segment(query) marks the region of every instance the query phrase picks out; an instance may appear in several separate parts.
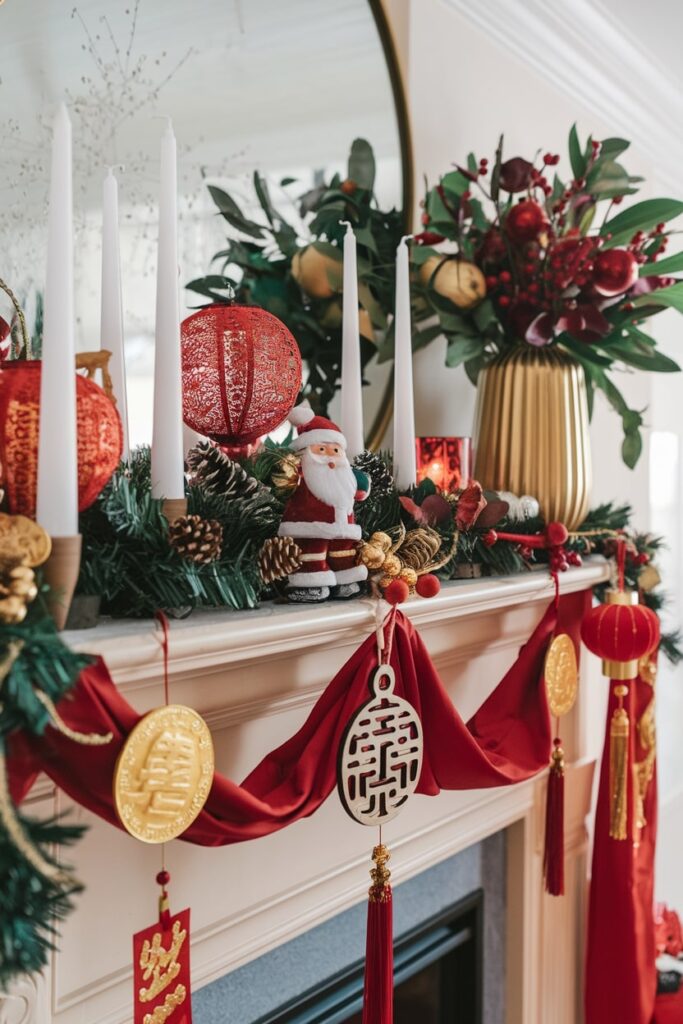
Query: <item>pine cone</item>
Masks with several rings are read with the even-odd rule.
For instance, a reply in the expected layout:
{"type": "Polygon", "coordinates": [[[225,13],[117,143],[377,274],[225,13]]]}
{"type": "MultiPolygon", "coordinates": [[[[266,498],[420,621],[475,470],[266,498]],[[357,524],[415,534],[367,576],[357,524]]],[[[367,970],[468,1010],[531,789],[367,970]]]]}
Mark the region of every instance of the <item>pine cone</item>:
{"type": "Polygon", "coordinates": [[[207,520],[198,515],[186,515],[178,518],[169,526],[169,542],[174,551],[182,558],[199,564],[207,564],[214,561],[220,556],[223,540],[223,527],[217,520],[207,520]]]}
{"type": "Polygon", "coordinates": [[[187,453],[187,462],[192,483],[199,486],[208,494],[237,497],[250,497],[263,492],[268,493],[264,485],[246,472],[240,464],[230,459],[217,447],[206,441],[199,443],[187,453]]]}
{"type": "Polygon", "coordinates": [[[365,450],[354,459],[353,466],[368,475],[371,481],[371,495],[373,499],[379,497],[385,496],[391,492],[394,487],[394,481],[391,473],[385,461],[379,454],[365,450]]]}
{"type": "Polygon", "coordinates": [[[259,554],[259,564],[261,576],[265,584],[269,584],[277,580],[284,579],[301,567],[301,549],[291,537],[270,537],[263,545],[259,554]]]}

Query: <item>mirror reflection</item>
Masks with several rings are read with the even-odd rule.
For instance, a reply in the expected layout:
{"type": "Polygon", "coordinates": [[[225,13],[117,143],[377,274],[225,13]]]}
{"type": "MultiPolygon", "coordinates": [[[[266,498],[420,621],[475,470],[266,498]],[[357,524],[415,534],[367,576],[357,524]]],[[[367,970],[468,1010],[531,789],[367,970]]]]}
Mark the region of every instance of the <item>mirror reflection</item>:
{"type": "MultiPolygon", "coordinates": [[[[204,0],[199,6],[172,0],[161,6],[148,0],[82,0],[74,7],[43,1],[7,0],[0,8],[0,133],[2,278],[12,286],[25,308],[30,329],[39,341],[44,277],[50,125],[57,102],[66,100],[73,123],[77,348],[83,352],[100,347],[100,301],[102,185],[107,166],[114,166],[119,183],[121,252],[131,443],[150,441],[156,258],[159,142],[165,117],[170,115],[178,142],[179,240],[180,277],[182,285],[217,271],[212,259],[235,233],[218,212],[207,186],[217,187],[233,198],[246,218],[264,223],[264,214],[254,190],[253,171],[259,171],[273,203],[296,231],[299,245],[306,245],[306,213],[302,214],[299,198],[324,183],[340,183],[348,176],[347,158],[354,139],[368,140],[374,153],[373,202],[382,211],[401,206],[402,170],[396,111],[383,47],[368,0],[287,0],[204,0]]],[[[208,300],[194,291],[182,291],[182,313],[208,300]]]]}

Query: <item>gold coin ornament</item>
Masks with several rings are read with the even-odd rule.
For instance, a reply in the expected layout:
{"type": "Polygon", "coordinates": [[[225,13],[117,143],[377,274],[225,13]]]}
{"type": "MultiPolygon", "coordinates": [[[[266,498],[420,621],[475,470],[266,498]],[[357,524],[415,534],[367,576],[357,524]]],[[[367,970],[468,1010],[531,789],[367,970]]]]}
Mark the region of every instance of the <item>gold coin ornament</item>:
{"type": "Polygon", "coordinates": [[[209,729],[199,714],[191,708],[180,705],[166,705],[146,714],[130,733],[120,754],[115,768],[113,788],[116,811],[123,826],[132,836],[146,843],[164,843],[182,834],[196,820],[208,797],[214,777],[214,749],[209,729]]]}
{"type": "Polygon", "coordinates": [[[380,665],[370,678],[369,687],[372,696],[349,721],[340,745],[337,774],[339,796],[346,811],[356,821],[365,825],[380,825],[393,819],[416,788],[420,777],[423,754],[423,737],[421,723],[415,708],[406,700],[395,695],[395,674],[390,665],[380,665]]]}
{"type": "Polygon", "coordinates": [[[561,717],[571,711],[576,700],[578,688],[578,670],[575,647],[571,637],[564,632],[554,637],[546,654],[544,672],[547,697],[551,715],[555,717],[561,717]]]}
{"type": "Polygon", "coordinates": [[[51,552],[52,544],[49,534],[37,523],[25,516],[0,513],[0,537],[3,548],[6,546],[17,553],[25,565],[34,568],[44,563],[48,558],[51,552]]]}

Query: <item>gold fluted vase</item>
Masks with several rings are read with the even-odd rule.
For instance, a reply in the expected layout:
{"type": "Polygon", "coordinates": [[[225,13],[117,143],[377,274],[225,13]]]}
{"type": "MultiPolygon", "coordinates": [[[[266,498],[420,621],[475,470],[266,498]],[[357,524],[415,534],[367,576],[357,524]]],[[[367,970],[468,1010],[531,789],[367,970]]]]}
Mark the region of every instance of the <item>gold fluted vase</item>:
{"type": "Polygon", "coordinates": [[[475,454],[475,478],[487,489],[509,491],[517,495],[528,494],[537,498],[546,521],[562,521],[571,531],[581,523],[589,509],[592,475],[586,383],[583,368],[570,356],[554,347],[537,348],[521,344],[492,362],[479,374],[474,436],[475,454]]]}

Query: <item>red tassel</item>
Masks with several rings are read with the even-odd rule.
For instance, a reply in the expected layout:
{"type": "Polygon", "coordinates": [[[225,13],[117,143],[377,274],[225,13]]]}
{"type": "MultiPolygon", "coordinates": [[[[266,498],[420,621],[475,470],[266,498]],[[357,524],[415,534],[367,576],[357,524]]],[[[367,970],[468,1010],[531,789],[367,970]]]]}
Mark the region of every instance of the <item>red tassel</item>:
{"type": "Polygon", "coordinates": [[[544,860],[545,889],[548,893],[555,896],[564,895],[564,754],[560,738],[555,738],[548,780],[546,811],[544,860]]]}
{"type": "Polygon", "coordinates": [[[393,1024],[393,936],[392,913],[392,889],[389,883],[390,872],[386,865],[391,855],[385,845],[380,844],[373,849],[373,859],[377,866],[370,871],[373,883],[369,890],[363,1012],[361,1024],[393,1024]]]}

